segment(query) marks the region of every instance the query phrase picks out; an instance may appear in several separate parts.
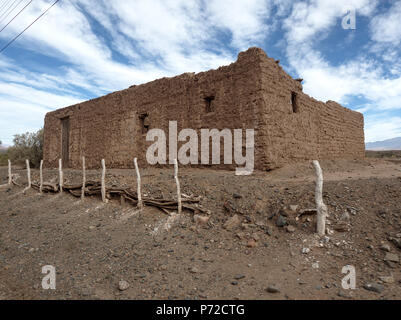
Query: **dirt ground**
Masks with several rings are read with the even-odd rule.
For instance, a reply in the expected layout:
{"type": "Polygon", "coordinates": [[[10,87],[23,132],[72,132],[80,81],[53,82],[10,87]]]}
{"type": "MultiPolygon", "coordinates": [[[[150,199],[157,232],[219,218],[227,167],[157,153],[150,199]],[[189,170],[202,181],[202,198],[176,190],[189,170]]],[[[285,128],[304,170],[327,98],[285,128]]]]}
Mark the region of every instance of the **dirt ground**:
{"type": "MultiPolygon", "coordinates": [[[[184,211],[181,215],[168,215],[155,208],[145,207],[141,212],[128,205],[123,207],[117,198],[104,205],[98,197],[80,200],[67,193],[55,195],[40,195],[32,190],[22,193],[23,188],[15,186],[0,188],[0,299],[401,299],[400,247],[401,243],[401,162],[393,160],[368,158],[361,160],[321,161],[324,177],[324,200],[329,210],[328,226],[329,234],[321,239],[315,234],[314,215],[300,215],[304,209],[314,208],[314,171],[309,161],[270,172],[257,172],[252,176],[240,177],[229,171],[216,171],[208,169],[180,169],[181,190],[184,195],[201,197],[201,206],[211,211],[208,223],[203,225],[196,222],[192,213],[184,211]],[[45,264],[56,267],[56,290],[43,290],[42,285],[42,268],[45,264]],[[342,268],[347,265],[355,266],[356,273],[356,290],[342,289],[342,268]],[[121,279],[129,284],[129,288],[118,288],[121,279]]],[[[143,192],[151,197],[171,199],[175,197],[173,169],[142,169],[143,192]]],[[[108,185],[136,187],[135,170],[109,170],[106,177],[108,185]]],[[[66,182],[81,182],[81,171],[65,170],[66,182]]],[[[45,181],[57,182],[57,170],[45,170],[45,181]]],[[[7,167],[0,167],[0,184],[7,183],[7,167]]],[[[17,182],[26,184],[26,170],[16,170],[20,177],[17,182]]],[[[100,180],[100,171],[89,171],[89,178],[100,180]]],[[[34,180],[38,180],[38,171],[32,170],[34,180]]]]}

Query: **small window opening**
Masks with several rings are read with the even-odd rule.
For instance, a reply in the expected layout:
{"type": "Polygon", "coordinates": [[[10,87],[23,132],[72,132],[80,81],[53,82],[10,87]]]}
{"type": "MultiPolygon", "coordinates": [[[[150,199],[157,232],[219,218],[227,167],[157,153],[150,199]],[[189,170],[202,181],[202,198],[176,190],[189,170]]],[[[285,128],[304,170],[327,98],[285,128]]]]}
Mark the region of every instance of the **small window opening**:
{"type": "Polygon", "coordinates": [[[291,100],[293,113],[298,113],[299,111],[297,95],[297,94],[298,93],[292,92],[291,96],[291,100]]]}
{"type": "Polygon", "coordinates": [[[149,129],[148,114],[146,113],[142,114],[139,117],[142,130],[142,133],[145,134],[149,131],[149,129]]]}
{"type": "Polygon", "coordinates": [[[213,96],[209,96],[205,98],[206,110],[207,113],[209,113],[213,112],[213,107],[212,103],[215,99],[215,97],[213,96]]]}

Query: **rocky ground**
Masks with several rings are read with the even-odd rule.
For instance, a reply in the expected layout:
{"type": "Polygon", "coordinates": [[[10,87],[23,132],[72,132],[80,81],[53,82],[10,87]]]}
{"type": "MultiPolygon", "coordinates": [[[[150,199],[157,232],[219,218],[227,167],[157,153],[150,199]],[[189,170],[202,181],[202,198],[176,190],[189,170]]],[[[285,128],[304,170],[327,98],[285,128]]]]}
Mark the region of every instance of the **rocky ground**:
{"type": "MultiPolygon", "coordinates": [[[[324,200],[329,210],[328,235],[320,239],[314,232],[315,216],[304,209],[314,208],[314,171],[310,163],[301,163],[270,172],[258,172],[248,177],[236,177],[233,172],[204,169],[180,169],[181,192],[189,196],[201,196],[201,206],[211,211],[209,216],[195,215],[185,211],[180,215],[168,215],[155,208],[146,207],[140,212],[130,205],[122,207],[118,198],[104,205],[97,197],[80,200],[66,193],[61,195],[39,194],[32,190],[23,193],[21,187],[0,188],[0,299],[401,299],[400,249],[401,245],[401,164],[393,160],[368,158],[364,160],[321,161],[324,177],[324,200]],[[53,265],[57,271],[56,290],[42,290],[42,267],[46,265],[53,265]],[[344,290],[341,285],[342,268],[347,265],[355,266],[356,273],[356,290],[344,290]]],[[[142,170],[144,193],[152,197],[175,198],[175,188],[172,169],[153,169],[142,170]]],[[[107,185],[136,187],[134,170],[108,170],[107,185]]],[[[80,171],[69,170],[64,173],[67,182],[81,182],[80,171]]],[[[57,170],[45,170],[45,180],[57,182],[57,170]]],[[[7,167],[0,169],[0,184],[7,183],[7,167]]],[[[18,182],[26,184],[26,171],[20,168],[18,182]]],[[[99,179],[100,171],[89,171],[89,178],[99,179]]],[[[38,171],[32,170],[34,180],[38,180],[38,171]]]]}

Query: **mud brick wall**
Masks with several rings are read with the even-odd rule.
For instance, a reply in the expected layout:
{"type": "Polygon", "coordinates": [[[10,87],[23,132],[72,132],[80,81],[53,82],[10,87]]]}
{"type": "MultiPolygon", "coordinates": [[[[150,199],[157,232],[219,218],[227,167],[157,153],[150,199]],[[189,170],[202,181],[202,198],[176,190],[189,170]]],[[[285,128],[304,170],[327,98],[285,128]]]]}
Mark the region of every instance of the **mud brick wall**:
{"type": "MultiPolygon", "coordinates": [[[[133,168],[133,157],[138,157],[140,167],[148,165],[146,159],[146,150],[152,143],[147,141],[141,118],[146,113],[145,125],[150,129],[156,128],[164,130],[168,138],[168,129],[169,121],[178,121],[178,133],[181,129],[188,128],[197,130],[199,139],[199,163],[200,161],[200,129],[255,129],[255,169],[269,170],[297,160],[345,157],[364,157],[363,115],[347,109],[333,102],[324,103],[311,98],[302,92],[302,84],[291,78],[279,65],[275,60],[270,58],[259,48],[251,48],[245,52],[240,53],[236,62],[218,69],[196,74],[188,73],[172,78],[163,78],[59,110],[47,114],[45,120],[44,154],[45,166],[56,167],[58,160],[62,155],[62,118],[70,117],[68,167],[77,168],[81,166],[81,157],[85,155],[88,168],[99,168],[101,159],[105,158],[108,168],[133,168]],[[297,112],[293,112],[292,93],[297,93],[297,112]],[[209,111],[205,98],[214,97],[209,111]]],[[[222,165],[216,168],[236,168],[235,164],[229,167],[222,165]]],[[[223,146],[221,146],[221,163],[223,163],[223,146]]],[[[185,142],[178,142],[178,149],[185,142]]]]}
{"type": "Polygon", "coordinates": [[[324,102],[318,101],[303,93],[302,84],[287,74],[275,60],[268,57],[264,52],[260,51],[260,58],[263,104],[260,113],[264,120],[263,133],[264,144],[266,145],[266,160],[265,167],[272,168],[279,167],[285,164],[307,159],[363,158],[365,153],[364,134],[364,120],[362,114],[348,109],[332,101],[324,102]],[[295,93],[296,110],[294,110],[292,97],[295,93]]]}
{"type": "MultiPolygon", "coordinates": [[[[45,166],[56,167],[58,159],[61,158],[61,118],[70,117],[69,152],[69,167],[76,168],[81,167],[81,157],[85,155],[88,168],[98,168],[103,157],[108,167],[133,168],[133,158],[137,157],[140,166],[147,166],[146,150],[154,142],[147,142],[140,118],[145,112],[148,116],[146,122],[150,129],[156,128],[164,130],[168,140],[169,121],[177,121],[179,131],[186,128],[197,130],[199,139],[199,163],[200,161],[200,129],[221,129],[230,128],[259,130],[258,102],[262,99],[258,96],[261,88],[257,86],[259,68],[257,55],[241,55],[236,63],[214,70],[197,74],[188,73],[172,78],[165,78],[153,81],[143,85],[133,86],[128,89],[110,94],[106,96],[52,112],[47,114],[45,120],[45,141],[44,152],[45,166]],[[206,97],[214,97],[211,106],[211,112],[206,111],[206,97]]],[[[255,161],[263,156],[262,144],[258,143],[258,137],[256,132],[256,142],[255,161]]],[[[223,163],[223,147],[221,147],[221,163],[223,163]]],[[[178,149],[186,142],[178,142],[178,149]]]]}

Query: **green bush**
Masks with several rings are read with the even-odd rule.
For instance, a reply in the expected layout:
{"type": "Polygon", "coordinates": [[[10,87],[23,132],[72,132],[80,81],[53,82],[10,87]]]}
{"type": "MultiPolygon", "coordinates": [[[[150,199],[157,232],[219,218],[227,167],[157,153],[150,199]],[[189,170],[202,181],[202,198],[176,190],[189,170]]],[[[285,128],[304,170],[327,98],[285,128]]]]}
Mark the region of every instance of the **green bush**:
{"type": "Polygon", "coordinates": [[[7,154],[13,164],[24,165],[26,159],[29,159],[31,167],[39,167],[40,162],[43,158],[43,129],[41,129],[35,133],[30,133],[18,134],[14,135],[13,141],[14,145],[8,149],[7,154]]]}

